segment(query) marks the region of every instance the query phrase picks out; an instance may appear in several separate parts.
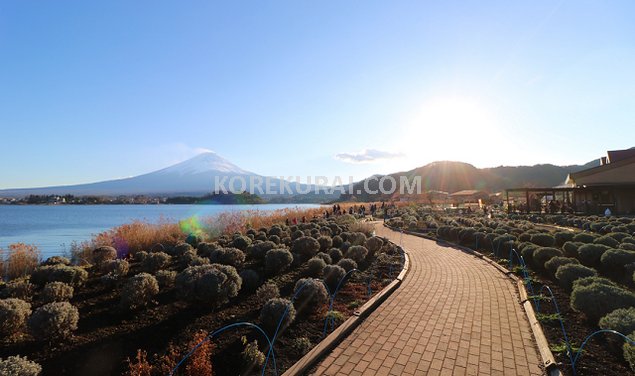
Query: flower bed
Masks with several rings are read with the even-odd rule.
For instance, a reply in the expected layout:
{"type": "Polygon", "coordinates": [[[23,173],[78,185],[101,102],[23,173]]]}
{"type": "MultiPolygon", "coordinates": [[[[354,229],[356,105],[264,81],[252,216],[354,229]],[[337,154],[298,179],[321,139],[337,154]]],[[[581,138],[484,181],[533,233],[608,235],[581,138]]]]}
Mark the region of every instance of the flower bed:
{"type": "MultiPolygon", "coordinates": [[[[70,302],[50,304],[64,305],[64,309],[78,312],[80,318],[61,329],[68,339],[48,341],[32,336],[26,317],[41,306],[45,283],[57,282],[57,269],[71,268],[67,274],[74,276],[78,274],[65,260],[50,260],[54,267],[42,270],[35,284],[1,288],[2,295],[21,294],[33,307],[17,305],[13,317],[23,326],[0,342],[0,356],[4,358],[18,354],[40,364],[46,374],[93,374],[97,368],[102,374],[113,374],[166,375],[199,342],[215,330],[234,323],[247,322],[262,326],[271,339],[275,331],[268,322],[278,322],[278,309],[273,305],[278,300],[285,306],[291,299],[295,315],[278,334],[274,347],[278,373],[291,366],[323,338],[326,315],[336,327],[372,296],[393,280],[403,265],[403,256],[398,247],[384,239],[373,237],[369,226],[351,222],[341,223],[336,218],[328,221],[319,219],[293,226],[280,224],[207,239],[200,234],[163,244],[156,244],[130,253],[126,263],[111,260],[122,253],[102,248],[97,249],[99,264],[80,268],[88,277],[73,285],[73,294],[57,294],[70,302]],[[341,285],[333,304],[333,311],[328,311],[330,296],[341,279],[341,285]],[[357,268],[347,274],[342,266],[357,268]],[[307,288],[293,299],[299,287],[307,288]]],[[[211,370],[216,374],[260,374],[263,357],[268,351],[267,341],[258,331],[244,325],[221,334],[200,348],[178,368],[177,374],[189,375],[206,374],[211,370]]],[[[266,374],[274,374],[271,362],[266,374]]]]}

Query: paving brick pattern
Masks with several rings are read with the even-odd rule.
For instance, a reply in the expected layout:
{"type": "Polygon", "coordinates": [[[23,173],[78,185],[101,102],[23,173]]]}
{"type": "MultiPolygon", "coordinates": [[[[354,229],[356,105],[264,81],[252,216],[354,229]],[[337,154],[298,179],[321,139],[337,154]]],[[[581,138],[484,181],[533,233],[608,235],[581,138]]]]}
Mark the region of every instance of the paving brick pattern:
{"type": "Polygon", "coordinates": [[[316,367],[315,374],[321,375],[543,375],[538,351],[514,284],[500,272],[480,259],[456,249],[441,246],[432,241],[392,231],[377,224],[377,233],[404,247],[409,253],[411,264],[408,274],[399,288],[316,367]]]}

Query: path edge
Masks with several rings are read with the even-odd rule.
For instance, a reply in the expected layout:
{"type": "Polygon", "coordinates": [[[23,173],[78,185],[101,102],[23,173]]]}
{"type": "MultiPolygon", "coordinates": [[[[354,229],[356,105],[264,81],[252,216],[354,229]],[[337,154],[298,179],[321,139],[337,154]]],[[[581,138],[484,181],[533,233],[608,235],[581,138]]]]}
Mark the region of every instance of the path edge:
{"type": "Polygon", "coordinates": [[[322,358],[333,350],[338,345],[367,317],[379,307],[401,284],[405,278],[409,268],[410,262],[408,252],[400,245],[396,244],[399,250],[403,251],[404,259],[404,263],[400,273],[396,278],[357,310],[343,323],[288,369],[281,376],[289,376],[304,375],[306,371],[317,364],[322,358]]]}
{"type": "Polygon", "coordinates": [[[424,234],[392,227],[384,223],[384,226],[394,231],[423,238],[458,249],[482,259],[489,264],[493,266],[500,272],[515,282],[519,295],[521,304],[529,323],[538,349],[547,375],[552,376],[563,376],[549,347],[548,342],[540,324],[536,317],[534,309],[529,300],[527,291],[523,281],[506,268],[480,253],[468,247],[466,247],[444,240],[431,237],[424,234]]]}

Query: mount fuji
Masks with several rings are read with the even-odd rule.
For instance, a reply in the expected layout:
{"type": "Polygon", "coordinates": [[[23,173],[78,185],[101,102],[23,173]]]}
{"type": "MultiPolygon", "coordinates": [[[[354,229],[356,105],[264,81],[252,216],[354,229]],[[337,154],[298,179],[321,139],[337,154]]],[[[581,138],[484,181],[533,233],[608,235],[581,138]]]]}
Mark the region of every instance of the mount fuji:
{"type": "MultiPolygon", "coordinates": [[[[0,190],[0,197],[22,197],[30,195],[64,195],[69,194],[77,196],[97,195],[102,196],[137,195],[164,196],[200,196],[211,193],[215,189],[214,185],[216,181],[222,182],[226,190],[251,189],[250,183],[261,179],[265,181],[265,177],[243,169],[237,166],[214,152],[205,152],[187,160],[160,170],[133,177],[86,184],[33,188],[11,189],[0,190]],[[241,185],[243,180],[245,184],[241,185]]],[[[273,196],[292,196],[309,190],[313,191],[314,186],[295,183],[287,183],[287,190],[273,196]]],[[[282,180],[275,178],[269,178],[270,184],[274,187],[280,187],[282,180]]]]}

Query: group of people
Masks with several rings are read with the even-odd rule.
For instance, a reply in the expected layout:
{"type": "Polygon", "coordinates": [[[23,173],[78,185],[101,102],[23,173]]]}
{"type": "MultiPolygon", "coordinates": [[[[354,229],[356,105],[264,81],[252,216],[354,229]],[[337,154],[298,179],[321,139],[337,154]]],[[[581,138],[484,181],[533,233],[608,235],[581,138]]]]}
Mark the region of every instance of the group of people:
{"type": "MultiPolygon", "coordinates": [[[[361,216],[365,216],[369,212],[371,216],[374,216],[377,210],[377,204],[372,204],[367,208],[364,204],[349,206],[348,210],[344,209],[343,210],[339,204],[333,204],[332,211],[326,210],[324,214],[325,217],[328,218],[332,215],[336,215],[348,214],[352,215],[357,214],[361,216]]],[[[382,201],[382,209],[385,205],[382,201]]]]}
{"type": "MultiPolygon", "coordinates": [[[[331,210],[325,210],[323,214],[323,218],[329,218],[332,216],[337,216],[345,214],[364,216],[368,213],[372,216],[374,216],[379,208],[383,209],[385,214],[390,206],[383,202],[382,202],[380,207],[379,205],[374,203],[367,206],[362,204],[358,205],[354,205],[344,209],[338,204],[334,204],[331,210]]],[[[285,221],[286,225],[297,225],[299,221],[297,218],[287,218],[285,221]]],[[[301,223],[306,223],[307,219],[304,215],[301,219],[301,223]]],[[[394,204],[391,206],[394,207],[394,204]]]]}

